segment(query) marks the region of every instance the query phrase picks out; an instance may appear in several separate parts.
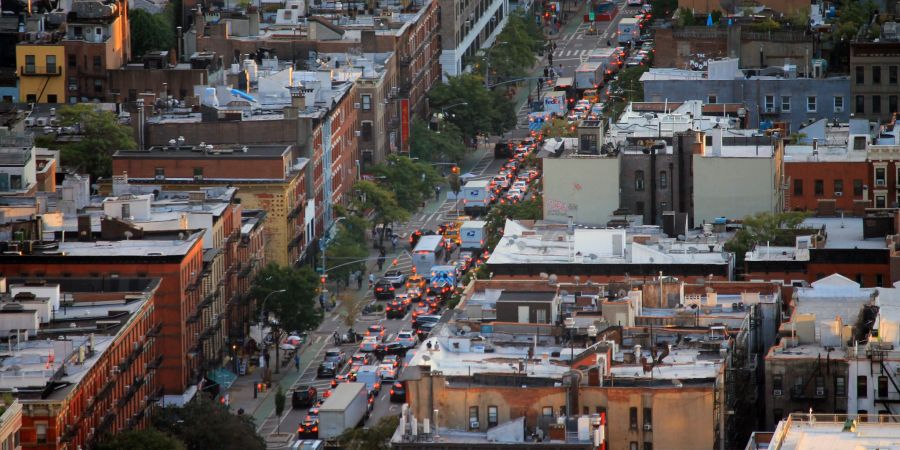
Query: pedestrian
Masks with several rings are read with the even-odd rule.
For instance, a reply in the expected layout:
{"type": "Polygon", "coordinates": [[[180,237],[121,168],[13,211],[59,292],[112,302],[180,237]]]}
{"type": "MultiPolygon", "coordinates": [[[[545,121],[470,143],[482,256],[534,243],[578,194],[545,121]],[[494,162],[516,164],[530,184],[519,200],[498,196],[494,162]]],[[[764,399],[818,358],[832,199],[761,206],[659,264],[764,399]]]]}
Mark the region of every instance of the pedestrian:
{"type": "Polygon", "coordinates": [[[296,352],[294,356],[294,361],[297,372],[301,371],[300,370],[300,361],[301,363],[299,352],[296,352]]]}
{"type": "Polygon", "coordinates": [[[606,42],[607,47],[611,47],[612,45],[611,40],[607,40],[607,44],[606,42]]]}
{"type": "Polygon", "coordinates": [[[357,282],[358,290],[361,290],[362,288],[363,280],[363,276],[362,272],[358,272],[357,278],[357,282]]]}
{"type": "Polygon", "coordinates": [[[377,230],[374,226],[371,231],[371,235],[373,240],[375,240],[377,237],[377,230]]]}
{"type": "Polygon", "coordinates": [[[369,278],[369,288],[372,288],[375,282],[375,277],[374,273],[370,273],[369,278]]]}
{"type": "Polygon", "coordinates": [[[395,235],[391,237],[392,251],[396,251],[397,243],[398,243],[398,239],[396,235],[395,235]]]}
{"type": "Polygon", "coordinates": [[[320,293],[319,300],[320,305],[321,309],[325,310],[325,300],[324,293],[320,293]]]}
{"type": "Polygon", "coordinates": [[[441,190],[441,186],[440,185],[436,185],[434,189],[435,191],[435,199],[439,199],[441,190]]]}
{"type": "Polygon", "coordinates": [[[383,267],[386,257],[383,255],[381,256],[379,256],[377,262],[379,272],[380,271],[384,268],[383,267]]]}
{"type": "Polygon", "coordinates": [[[553,64],[553,55],[551,52],[548,56],[548,60],[551,65],[553,64]]]}

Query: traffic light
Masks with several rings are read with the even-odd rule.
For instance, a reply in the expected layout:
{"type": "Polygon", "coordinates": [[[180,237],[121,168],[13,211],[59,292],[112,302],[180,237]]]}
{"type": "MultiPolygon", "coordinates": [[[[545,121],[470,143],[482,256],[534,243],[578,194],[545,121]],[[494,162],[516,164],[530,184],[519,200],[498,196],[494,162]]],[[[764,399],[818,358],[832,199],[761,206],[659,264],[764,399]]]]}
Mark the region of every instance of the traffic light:
{"type": "Polygon", "coordinates": [[[327,281],[327,274],[323,275],[322,275],[320,279],[322,285],[325,285],[327,281]]]}
{"type": "Polygon", "coordinates": [[[451,169],[451,173],[455,174],[459,174],[460,170],[458,166],[453,166],[451,169]]]}

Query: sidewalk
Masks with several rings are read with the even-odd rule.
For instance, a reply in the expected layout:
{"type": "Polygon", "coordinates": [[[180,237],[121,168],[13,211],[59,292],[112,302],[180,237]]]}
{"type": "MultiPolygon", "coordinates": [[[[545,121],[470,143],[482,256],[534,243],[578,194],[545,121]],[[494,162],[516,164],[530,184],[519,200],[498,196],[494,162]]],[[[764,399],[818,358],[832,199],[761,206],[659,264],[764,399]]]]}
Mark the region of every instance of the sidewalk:
{"type": "MultiPolygon", "coordinates": [[[[301,361],[300,371],[297,371],[293,363],[279,369],[280,373],[276,374],[273,367],[272,387],[254,397],[254,386],[260,382],[260,369],[256,366],[254,371],[239,377],[228,390],[231,410],[243,409],[245,414],[253,416],[258,429],[262,427],[267,419],[274,413],[274,394],[280,384],[287,396],[285,410],[290,411],[290,389],[312,365],[318,363],[318,356],[322,349],[331,344],[331,331],[315,331],[309,333],[308,341],[300,349],[301,361]]],[[[460,165],[462,174],[471,171],[491,148],[491,144],[481,144],[478,149],[467,153],[460,165]]],[[[447,198],[448,187],[444,184],[439,198],[430,197],[422,209],[414,215],[424,213],[428,215],[438,212],[447,198]]],[[[356,289],[352,283],[349,288],[341,287],[342,292],[352,292],[352,301],[366,301],[372,298],[371,291],[365,282],[362,289],[356,289]]],[[[339,302],[325,317],[320,329],[324,326],[333,326],[336,320],[340,324],[340,316],[344,308],[343,302],[339,302]]],[[[388,265],[392,259],[401,255],[405,246],[400,245],[396,251],[388,251],[387,256],[388,265]]],[[[373,259],[366,264],[366,273],[381,273],[377,269],[377,261],[373,259]]],[[[366,246],[369,251],[369,258],[378,257],[378,251],[373,248],[371,241],[367,241],[366,246]]],[[[270,354],[272,363],[276,361],[274,351],[270,354]]],[[[391,249],[389,243],[386,248],[391,249]]],[[[283,358],[284,352],[279,355],[283,358]]]]}

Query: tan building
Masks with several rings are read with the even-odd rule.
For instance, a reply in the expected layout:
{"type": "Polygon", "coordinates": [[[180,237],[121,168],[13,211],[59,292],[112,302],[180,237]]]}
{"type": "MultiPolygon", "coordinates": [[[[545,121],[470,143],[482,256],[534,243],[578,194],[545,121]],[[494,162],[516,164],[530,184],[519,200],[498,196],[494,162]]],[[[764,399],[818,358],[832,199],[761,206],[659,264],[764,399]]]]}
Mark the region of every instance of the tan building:
{"type": "Polygon", "coordinates": [[[900,67],[900,42],[894,41],[881,40],[881,42],[865,41],[855,41],[850,44],[850,61],[852,102],[849,106],[855,117],[884,122],[890,121],[893,115],[900,111],[897,100],[900,95],[900,85],[898,80],[900,67]]]}

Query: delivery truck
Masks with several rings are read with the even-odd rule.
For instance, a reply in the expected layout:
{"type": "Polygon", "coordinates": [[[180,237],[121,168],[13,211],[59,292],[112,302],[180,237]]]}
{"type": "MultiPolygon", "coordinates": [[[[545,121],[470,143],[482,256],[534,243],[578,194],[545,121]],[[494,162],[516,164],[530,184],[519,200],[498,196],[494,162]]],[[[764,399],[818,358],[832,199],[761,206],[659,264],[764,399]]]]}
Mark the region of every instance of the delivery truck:
{"type": "Polygon", "coordinates": [[[595,89],[602,86],[604,70],[602,63],[596,62],[583,62],[576,68],[575,75],[575,88],[581,91],[589,89],[595,89]]]}
{"type": "Polygon", "coordinates": [[[465,221],[460,228],[460,238],[461,242],[460,247],[461,251],[471,251],[474,253],[479,253],[484,250],[485,244],[485,239],[486,221],[465,221]]]}
{"type": "Polygon", "coordinates": [[[622,18],[619,22],[617,31],[618,39],[618,43],[623,44],[629,43],[634,44],[640,37],[640,28],[638,19],[634,18],[622,18]]]}
{"type": "Polygon", "coordinates": [[[490,180],[469,180],[462,188],[461,195],[465,214],[473,216],[486,213],[490,203],[489,186],[490,180]]]}
{"type": "Polygon", "coordinates": [[[552,91],[544,93],[543,98],[544,112],[556,115],[561,117],[565,115],[567,109],[566,106],[566,92],[560,91],[552,91]]]}
{"type": "Polygon", "coordinates": [[[319,439],[333,440],[347,430],[361,426],[368,415],[368,398],[367,389],[365,383],[352,382],[338,384],[332,393],[319,408],[319,439]]]}
{"type": "Polygon", "coordinates": [[[434,264],[438,261],[444,250],[444,238],[440,235],[427,235],[422,236],[414,249],[412,254],[413,266],[417,273],[425,276],[434,264]]]}

